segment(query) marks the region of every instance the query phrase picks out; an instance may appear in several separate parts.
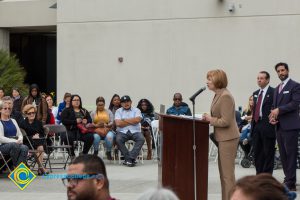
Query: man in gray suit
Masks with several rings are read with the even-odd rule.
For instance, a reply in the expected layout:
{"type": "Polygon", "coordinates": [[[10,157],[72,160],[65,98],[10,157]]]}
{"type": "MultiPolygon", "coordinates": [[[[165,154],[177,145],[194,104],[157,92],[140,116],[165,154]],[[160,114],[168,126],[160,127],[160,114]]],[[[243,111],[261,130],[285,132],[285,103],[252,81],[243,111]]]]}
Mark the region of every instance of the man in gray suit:
{"type": "Polygon", "coordinates": [[[270,123],[276,125],[276,136],[279,148],[283,169],[285,176],[284,183],[290,190],[295,191],[296,189],[296,162],[297,158],[298,138],[298,134],[300,130],[300,115],[299,111],[300,99],[300,84],[296,82],[289,78],[289,69],[287,63],[279,63],[275,65],[275,69],[281,82],[275,90],[274,95],[273,104],[273,108],[269,116],[270,123]]]}

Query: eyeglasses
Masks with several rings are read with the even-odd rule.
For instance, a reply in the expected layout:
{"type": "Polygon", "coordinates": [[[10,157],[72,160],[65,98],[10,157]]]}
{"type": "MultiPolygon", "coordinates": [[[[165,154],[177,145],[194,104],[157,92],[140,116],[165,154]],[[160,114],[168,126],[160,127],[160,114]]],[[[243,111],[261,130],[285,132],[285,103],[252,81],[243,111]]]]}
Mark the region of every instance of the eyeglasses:
{"type": "Polygon", "coordinates": [[[104,106],[106,104],[97,104],[97,106],[104,106]]]}
{"type": "Polygon", "coordinates": [[[74,99],[71,101],[81,101],[78,99],[74,99]]]}
{"type": "Polygon", "coordinates": [[[76,187],[80,181],[90,179],[104,179],[104,175],[102,174],[71,174],[73,175],[68,175],[64,178],[62,178],[63,185],[66,187],[71,186],[76,187]]]}
{"type": "Polygon", "coordinates": [[[32,115],[36,114],[36,112],[28,112],[27,115],[32,115]]]}
{"type": "Polygon", "coordinates": [[[177,101],[181,101],[183,99],[179,98],[175,98],[172,100],[177,101]]]}
{"type": "Polygon", "coordinates": [[[1,109],[5,110],[13,110],[11,108],[7,107],[1,109]]]}

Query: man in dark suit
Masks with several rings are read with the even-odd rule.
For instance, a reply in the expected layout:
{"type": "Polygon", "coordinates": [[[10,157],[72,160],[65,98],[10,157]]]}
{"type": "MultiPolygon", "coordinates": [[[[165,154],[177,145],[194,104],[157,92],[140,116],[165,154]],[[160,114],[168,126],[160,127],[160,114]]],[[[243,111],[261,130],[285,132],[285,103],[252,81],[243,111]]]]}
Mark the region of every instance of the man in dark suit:
{"type": "Polygon", "coordinates": [[[273,104],[274,108],[271,112],[269,119],[272,124],[276,125],[276,135],[284,173],[285,175],[284,183],[290,190],[295,191],[296,189],[296,165],[298,142],[298,134],[300,130],[300,115],[299,111],[300,99],[300,84],[296,82],[289,78],[289,69],[287,63],[279,63],[274,67],[277,73],[279,78],[282,82],[278,85],[274,93],[274,97],[273,104]]]}
{"type": "Polygon", "coordinates": [[[273,172],[274,161],[275,149],[275,140],[276,142],[275,133],[275,129],[274,125],[270,124],[268,118],[272,108],[273,100],[274,88],[269,86],[270,77],[269,73],[265,71],[260,71],[257,77],[257,84],[261,88],[253,93],[254,105],[252,116],[252,124],[251,135],[253,139],[253,150],[255,162],[256,172],[257,174],[264,173],[268,173],[272,174],[273,172]]]}

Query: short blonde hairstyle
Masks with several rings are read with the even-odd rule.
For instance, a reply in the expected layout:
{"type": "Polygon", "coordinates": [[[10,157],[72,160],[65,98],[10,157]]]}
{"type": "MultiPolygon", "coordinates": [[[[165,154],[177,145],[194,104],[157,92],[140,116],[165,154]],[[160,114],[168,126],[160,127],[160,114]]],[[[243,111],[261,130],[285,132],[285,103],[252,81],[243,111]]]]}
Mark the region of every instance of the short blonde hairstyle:
{"type": "Polygon", "coordinates": [[[31,104],[26,104],[28,105],[25,105],[22,111],[24,112],[22,113],[26,115],[27,114],[29,110],[34,109],[34,112],[38,111],[37,110],[35,106],[31,104]]]}
{"type": "Polygon", "coordinates": [[[217,89],[219,89],[226,88],[228,84],[228,81],[226,73],[223,70],[219,69],[215,69],[217,70],[212,70],[208,71],[207,75],[207,79],[211,78],[212,82],[217,89]]]}

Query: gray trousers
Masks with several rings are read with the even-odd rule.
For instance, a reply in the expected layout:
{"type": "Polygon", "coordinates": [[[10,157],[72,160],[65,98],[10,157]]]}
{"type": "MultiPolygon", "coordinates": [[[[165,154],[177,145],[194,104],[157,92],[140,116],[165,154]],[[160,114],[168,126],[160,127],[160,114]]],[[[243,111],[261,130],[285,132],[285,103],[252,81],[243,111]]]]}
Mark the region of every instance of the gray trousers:
{"type": "Polygon", "coordinates": [[[144,137],[141,132],[139,132],[131,133],[129,130],[126,134],[121,132],[117,132],[116,138],[116,142],[119,149],[121,151],[125,158],[125,161],[131,161],[136,159],[145,141],[144,137]],[[129,140],[133,140],[135,143],[132,150],[129,152],[126,146],[125,147],[125,142],[129,140]]]}
{"type": "Polygon", "coordinates": [[[28,148],[27,146],[22,144],[18,144],[14,142],[10,143],[2,144],[0,146],[0,150],[4,155],[8,155],[11,157],[14,167],[17,167],[22,161],[25,165],[28,153],[28,148]]]}

